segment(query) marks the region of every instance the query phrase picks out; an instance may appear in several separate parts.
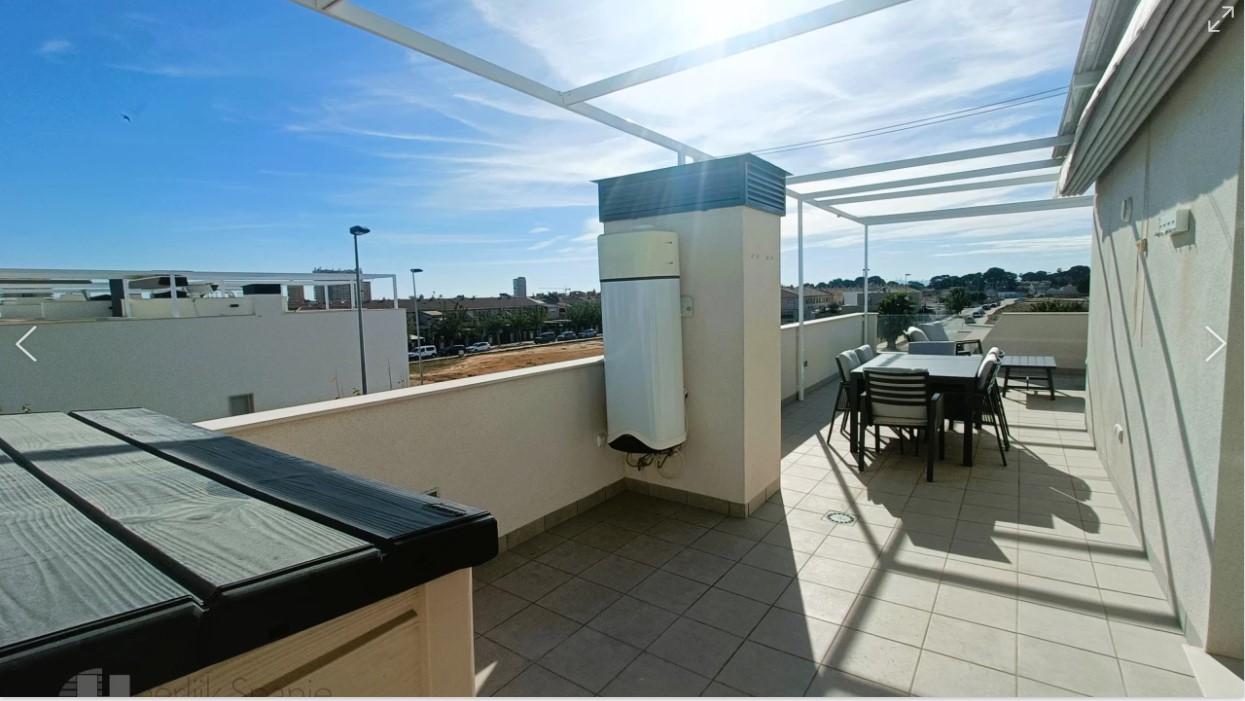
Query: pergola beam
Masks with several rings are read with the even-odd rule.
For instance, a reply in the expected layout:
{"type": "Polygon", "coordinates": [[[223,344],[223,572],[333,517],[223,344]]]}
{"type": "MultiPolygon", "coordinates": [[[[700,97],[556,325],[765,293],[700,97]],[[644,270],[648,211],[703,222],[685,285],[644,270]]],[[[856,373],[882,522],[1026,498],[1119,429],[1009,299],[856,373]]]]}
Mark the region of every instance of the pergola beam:
{"type": "Polygon", "coordinates": [[[948,209],[921,211],[886,215],[861,217],[864,225],[871,226],[931,221],[961,218],[1044,211],[1092,206],[1095,198],[1091,195],[1019,202],[948,209]]]}
{"type": "Polygon", "coordinates": [[[404,25],[345,0],[292,0],[292,1],[362,30],[414,50],[451,65],[545,101],[557,103],[559,92],[545,85],[433,38],[404,25]]]}
{"type": "Polygon", "coordinates": [[[1062,159],[1044,159],[1042,160],[978,169],[867,184],[828,190],[809,192],[804,194],[819,201],[829,198],[866,192],[870,192],[937,183],[1000,175],[1056,167],[1062,164],[1062,159]]]}
{"type": "MultiPolygon", "coordinates": [[[[712,160],[712,155],[594,106],[585,104],[564,104],[560,92],[550,87],[432,38],[420,32],[344,0],[290,0],[296,3],[372,34],[553,105],[570,111],[677,153],[681,163],[687,156],[699,160],[712,160]]],[[[809,201],[806,196],[787,187],[786,194],[798,200],[806,200],[810,205],[854,222],[859,221],[856,217],[831,206],[809,201]]]]}
{"type": "Polygon", "coordinates": [[[569,106],[671,75],[727,57],[745,52],[897,5],[909,0],[842,0],[836,3],[771,24],[765,27],[728,38],[721,41],[578,87],[562,93],[563,105],[569,106]]]}
{"type": "Polygon", "coordinates": [[[561,93],[551,87],[433,38],[395,21],[345,0],[330,2],[323,0],[291,0],[297,3],[357,28],[509,88],[556,106],[565,108],[606,125],[668,149],[689,154],[694,157],[708,159],[709,155],[681,142],[590,105],[565,106],[562,102],[561,93]]]}
{"type": "Polygon", "coordinates": [[[894,199],[925,196],[967,191],[1019,186],[1058,181],[1058,173],[1047,174],[943,186],[858,195],[819,200],[822,204],[839,205],[848,203],[880,201],[894,199]]]}
{"type": "Polygon", "coordinates": [[[922,166],[1026,151],[1066,145],[1072,142],[1073,136],[1057,136],[998,145],[899,160],[863,166],[788,177],[787,184],[791,185],[835,179],[922,166]]]}

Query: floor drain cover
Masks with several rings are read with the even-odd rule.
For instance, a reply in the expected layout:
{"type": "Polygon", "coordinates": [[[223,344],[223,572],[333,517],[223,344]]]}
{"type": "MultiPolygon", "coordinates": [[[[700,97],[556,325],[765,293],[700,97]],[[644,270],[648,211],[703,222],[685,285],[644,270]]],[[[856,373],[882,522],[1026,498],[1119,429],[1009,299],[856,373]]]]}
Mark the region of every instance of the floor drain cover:
{"type": "Polygon", "coordinates": [[[849,514],[841,512],[830,512],[826,514],[825,519],[834,523],[841,524],[853,524],[856,522],[856,518],[849,514]]]}

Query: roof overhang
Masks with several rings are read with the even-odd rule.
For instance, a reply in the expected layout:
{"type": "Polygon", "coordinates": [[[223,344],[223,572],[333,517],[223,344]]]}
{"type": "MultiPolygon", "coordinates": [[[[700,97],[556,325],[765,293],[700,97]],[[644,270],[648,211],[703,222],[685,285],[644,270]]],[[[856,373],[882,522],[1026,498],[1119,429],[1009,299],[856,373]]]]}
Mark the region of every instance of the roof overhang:
{"type": "MultiPolygon", "coordinates": [[[[1090,8],[1074,67],[1058,132],[1059,136],[1074,136],[1082,113],[1092,94],[1105,72],[1136,7],[1138,0],[1094,0],[1090,8]]],[[[1063,144],[1054,149],[1053,157],[1064,157],[1067,153],[1071,144],[1063,144]]]]}
{"type": "Polygon", "coordinates": [[[1117,26],[1132,5],[1127,24],[1117,38],[1115,47],[1108,46],[1109,33],[1105,31],[1083,40],[1080,56],[1110,54],[1109,63],[1102,67],[1102,75],[1079,111],[1072,92],[1065,107],[1065,128],[1076,133],[1061,172],[1059,192],[1066,195],[1082,194],[1104,173],[1204,46],[1216,36],[1210,26],[1225,11],[1235,7],[1237,0],[1146,0],[1136,3],[1095,0],[1090,17],[1101,14],[1105,25],[1117,26]],[[1086,46],[1090,38],[1101,39],[1100,45],[1086,46]]]}

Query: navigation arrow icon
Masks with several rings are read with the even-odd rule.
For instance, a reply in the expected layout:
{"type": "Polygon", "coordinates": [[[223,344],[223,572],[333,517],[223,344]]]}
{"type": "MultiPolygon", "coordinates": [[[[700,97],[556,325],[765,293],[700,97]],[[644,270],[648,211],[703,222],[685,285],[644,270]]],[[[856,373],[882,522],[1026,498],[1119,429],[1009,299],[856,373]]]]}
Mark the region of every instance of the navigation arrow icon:
{"type": "Polygon", "coordinates": [[[1216,338],[1220,344],[1206,359],[1207,363],[1226,346],[1226,341],[1219,336],[1209,327],[1209,326],[1205,326],[1206,331],[1216,338]]]}
{"type": "Polygon", "coordinates": [[[36,358],[26,349],[21,345],[37,328],[37,326],[32,326],[15,344],[15,346],[34,362],[37,362],[36,358]]]}

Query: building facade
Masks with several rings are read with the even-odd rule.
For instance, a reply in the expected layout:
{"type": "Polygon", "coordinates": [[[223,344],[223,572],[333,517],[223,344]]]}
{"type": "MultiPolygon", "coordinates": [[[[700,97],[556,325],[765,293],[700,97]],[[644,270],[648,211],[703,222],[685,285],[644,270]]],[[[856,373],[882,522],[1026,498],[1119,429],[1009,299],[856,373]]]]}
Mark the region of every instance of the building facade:
{"type": "MultiPolygon", "coordinates": [[[[336,307],[351,307],[352,301],[351,284],[335,284],[337,285],[319,286],[313,287],[313,298],[322,308],[326,305],[331,308],[336,307]]],[[[317,267],[312,270],[313,274],[333,274],[354,275],[354,269],[334,269],[317,267]]],[[[361,285],[362,291],[362,302],[372,302],[371,281],[363,280],[361,285]]]]}
{"type": "MultiPolygon", "coordinates": [[[[828,289],[821,289],[806,285],[804,291],[805,319],[813,319],[832,314],[833,309],[843,304],[843,296],[840,291],[828,289]]],[[[781,308],[780,317],[783,324],[798,319],[799,299],[799,289],[794,286],[783,286],[780,291],[781,308]]]]}
{"type": "MultiPolygon", "coordinates": [[[[237,284],[223,284],[209,296],[190,293],[196,274],[186,273],[190,285],[179,285],[177,298],[155,298],[151,292],[131,292],[120,299],[108,294],[62,293],[35,298],[6,295],[3,273],[0,269],[0,343],[14,354],[5,360],[5,377],[0,386],[0,414],[27,411],[64,411],[141,406],[190,422],[350,396],[362,389],[358,321],[354,310],[290,311],[278,283],[241,286],[274,293],[244,294],[237,284]],[[18,355],[14,344],[34,327],[24,344],[35,360],[18,355]]],[[[365,310],[363,321],[369,391],[375,393],[409,385],[404,312],[392,307],[365,310]]],[[[108,290],[107,278],[96,286],[108,290]]],[[[93,274],[77,274],[79,282],[93,274]]],[[[21,271],[26,278],[39,271],[21,271]]]]}
{"type": "MultiPolygon", "coordinates": [[[[1191,649],[1236,660],[1238,675],[1242,651],[1242,343],[1242,248],[1242,26],[1239,17],[1208,33],[1204,15],[1189,10],[1187,17],[1173,10],[1166,18],[1133,17],[1137,38],[1125,37],[1088,105],[1068,104],[1080,114],[1076,141],[1061,172],[1061,195],[1095,190],[1087,369],[1089,430],[1130,522],[1142,540],[1158,580],[1175,606],[1191,649]],[[1160,42],[1152,36],[1159,31],[1171,33],[1160,42]]],[[[1111,4],[1097,0],[1090,14],[1110,12],[1111,4]]],[[[1095,50],[1087,35],[1082,58],[1095,50]]],[[[1144,3],[1135,12],[1160,12],[1144,3]]]]}

